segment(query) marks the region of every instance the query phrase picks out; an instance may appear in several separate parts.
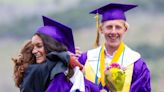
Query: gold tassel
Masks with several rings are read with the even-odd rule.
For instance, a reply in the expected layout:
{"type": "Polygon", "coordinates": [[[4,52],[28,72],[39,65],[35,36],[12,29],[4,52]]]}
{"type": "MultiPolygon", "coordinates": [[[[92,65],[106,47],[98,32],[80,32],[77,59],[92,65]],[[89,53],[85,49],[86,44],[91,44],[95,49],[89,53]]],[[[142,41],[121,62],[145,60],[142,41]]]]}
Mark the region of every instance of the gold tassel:
{"type": "Polygon", "coordinates": [[[97,31],[96,36],[96,40],[94,44],[94,46],[95,48],[99,46],[99,14],[97,13],[95,17],[96,19],[96,25],[97,31]]]}

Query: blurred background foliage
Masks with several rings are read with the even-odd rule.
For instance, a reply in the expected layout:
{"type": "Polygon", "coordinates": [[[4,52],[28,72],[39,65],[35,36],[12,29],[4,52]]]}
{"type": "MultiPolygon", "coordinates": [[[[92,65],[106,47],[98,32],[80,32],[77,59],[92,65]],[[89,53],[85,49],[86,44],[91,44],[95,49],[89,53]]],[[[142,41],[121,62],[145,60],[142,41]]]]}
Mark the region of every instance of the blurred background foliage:
{"type": "Polygon", "coordinates": [[[75,44],[80,47],[83,52],[91,48],[94,42],[96,31],[94,15],[90,15],[89,12],[94,9],[106,4],[110,2],[131,3],[140,5],[138,7],[126,13],[128,23],[130,24],[130,28],[125,37],[125,42],[132,48],[137,51],[141,53],[142,57],[146,60],[151,72],[152,82],[152,92],[164,92],[164,88],[161,87],[164,85],[164,75],[163,73],[164,69],[163,64],[164,66],[164,48],[163,50],[164,44],[164,31],[163,33],[164,25],[164,0],[0,0],[0,43],[0,70],[1,74],[0,85],[0,92],[18,92],[18,88],[15,87],[13,79],[13,62],[11,61],[11,57],[16,56],[23,43],[27,40],[31,38],[39,26],[43,25],[41,16],[44,15],[52,18],[64,23],[69,26],[73,29],[75,44]]]}

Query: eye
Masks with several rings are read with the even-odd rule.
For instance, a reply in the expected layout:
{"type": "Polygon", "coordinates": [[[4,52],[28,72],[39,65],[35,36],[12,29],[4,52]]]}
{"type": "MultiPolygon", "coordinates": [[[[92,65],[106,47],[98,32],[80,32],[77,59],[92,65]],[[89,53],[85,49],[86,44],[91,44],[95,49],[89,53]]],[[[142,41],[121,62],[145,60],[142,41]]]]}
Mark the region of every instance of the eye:
{"type": "Polygon", "coordinates": [[[36,47],[38,48],[42,48],[44,46],[41,44],[37,44],[36,47]]]}
{"type": "Polygon", "coordinates": [[[109,30],[113,29],[113,26],[112,25],[108,25],[106,28],[109,30]]]}
{"type": "Polygon", "coordinates": [[[116,30],[118,30],[122,29],[122,26],[117,25],[115,26],[116,30]]]}

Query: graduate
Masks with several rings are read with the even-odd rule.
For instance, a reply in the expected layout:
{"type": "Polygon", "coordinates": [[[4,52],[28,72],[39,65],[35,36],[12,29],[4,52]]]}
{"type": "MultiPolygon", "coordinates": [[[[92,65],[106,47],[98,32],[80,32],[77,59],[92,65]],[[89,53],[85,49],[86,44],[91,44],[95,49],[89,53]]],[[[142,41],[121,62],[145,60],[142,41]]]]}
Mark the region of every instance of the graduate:
{"type": "Polygon", "coordinates": [[[104,6],[94,10],[90,12],[90,14],[94,14],[96,15],[97,25],[98,30],[97,31],[96,48],[94,49],[89,50],[86,52],[81,54],[80,58],[79,56],[79,60],[85,67],[85,77],[89,80],[98,85],[101,90],[101,91],[122,92],[149,92],[151,91],[150,80],[150,72],[144,60],[139,53],[133,50],[124,43],[123,38],[125,34],[128,30],[129,26],[126,20],[125,12],[126,12],[138,6],[137,5],[131,4],[129,4],[111,3],[104,6]],[[104,36],[105,40],[104,44],[99,45],[99,33],[100,33],[104,36]],[[101,17],[101,23],[99,23],[99,15],[103,16],[101,17]]]}
{"type": "Polygon", "coordinates": [[[30,41],[23,47],[20,58],[14,59],[13,60],[15,63],[15,71],[14,73],[16,81],[17,86],[20,88],[20,92],[80,92],[99,92],[99,90],[97,86],[91,82],[85,79],[82,72],[81,71],[83,67],[77,60],[73,55],[69,54],[70,53],[75,53],[75,51],[73,37],[71,28],[68,27],[62,24],[47,17],[43,16],[43,18],[44,26],[40,27],[32,37],[31,41],[30,41]],[[20,76],[16,75],[21,75],[21,78],[20,76]],[[68,50],[69,52],[66,51],[68,50]]]}

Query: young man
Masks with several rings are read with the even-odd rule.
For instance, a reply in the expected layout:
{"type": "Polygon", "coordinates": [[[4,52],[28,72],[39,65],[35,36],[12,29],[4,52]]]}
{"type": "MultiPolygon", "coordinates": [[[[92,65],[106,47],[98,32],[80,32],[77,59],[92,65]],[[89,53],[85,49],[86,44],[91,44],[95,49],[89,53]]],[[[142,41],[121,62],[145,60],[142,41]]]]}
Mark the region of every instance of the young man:
{"type": "MultiPolygon", "coordinates": [[[[98,25],[99,29],[98,31],[104,35],[105,39],[105,43],[98,47],[94,49],[90,50],[85,53],[83,53],[79,59],[80,62],[85,65],[85,75],[87,79],[97,84],[97,86],[98,84],[100,89],[109,91],[109,90],[113,92],[112,89],[113,87],[115,91],[128,92],[149,92],[151,91],[150,82],[150,73],[145,62],[141,57],[139,53],[131,49],[126,45],[125,45],[123,41],[123,37],[127,31],[128,29],[128,24],[126,21],[125,12],[137,6],[138,5],[124,4],[115,3],[111,3],[107,5],[106,5],[91,12],[89,13],[94,14],[101,14],[102,16],[101,25],[98,25]],[[112,82],[110,83],[107,82],[106,76],[103,72],[113,63],[119,64],[120,68],[120,70],[123,70],[125,74],[124,73],[125,77],[123,80],[123,87],[119,90],[115,89],[121,84],[119,82],[117,83],[112,82]],[[110,84],[115,85],[112,87],[106,86],[108,85],[106,84],[110,84]]],[[[112,81],[116,81],[114,78],[112,81]]],[[[98,40],[97,43],[98,45],[98,40]]],[[[120,77],[119,75],[118,78],[120,77]]]]}

